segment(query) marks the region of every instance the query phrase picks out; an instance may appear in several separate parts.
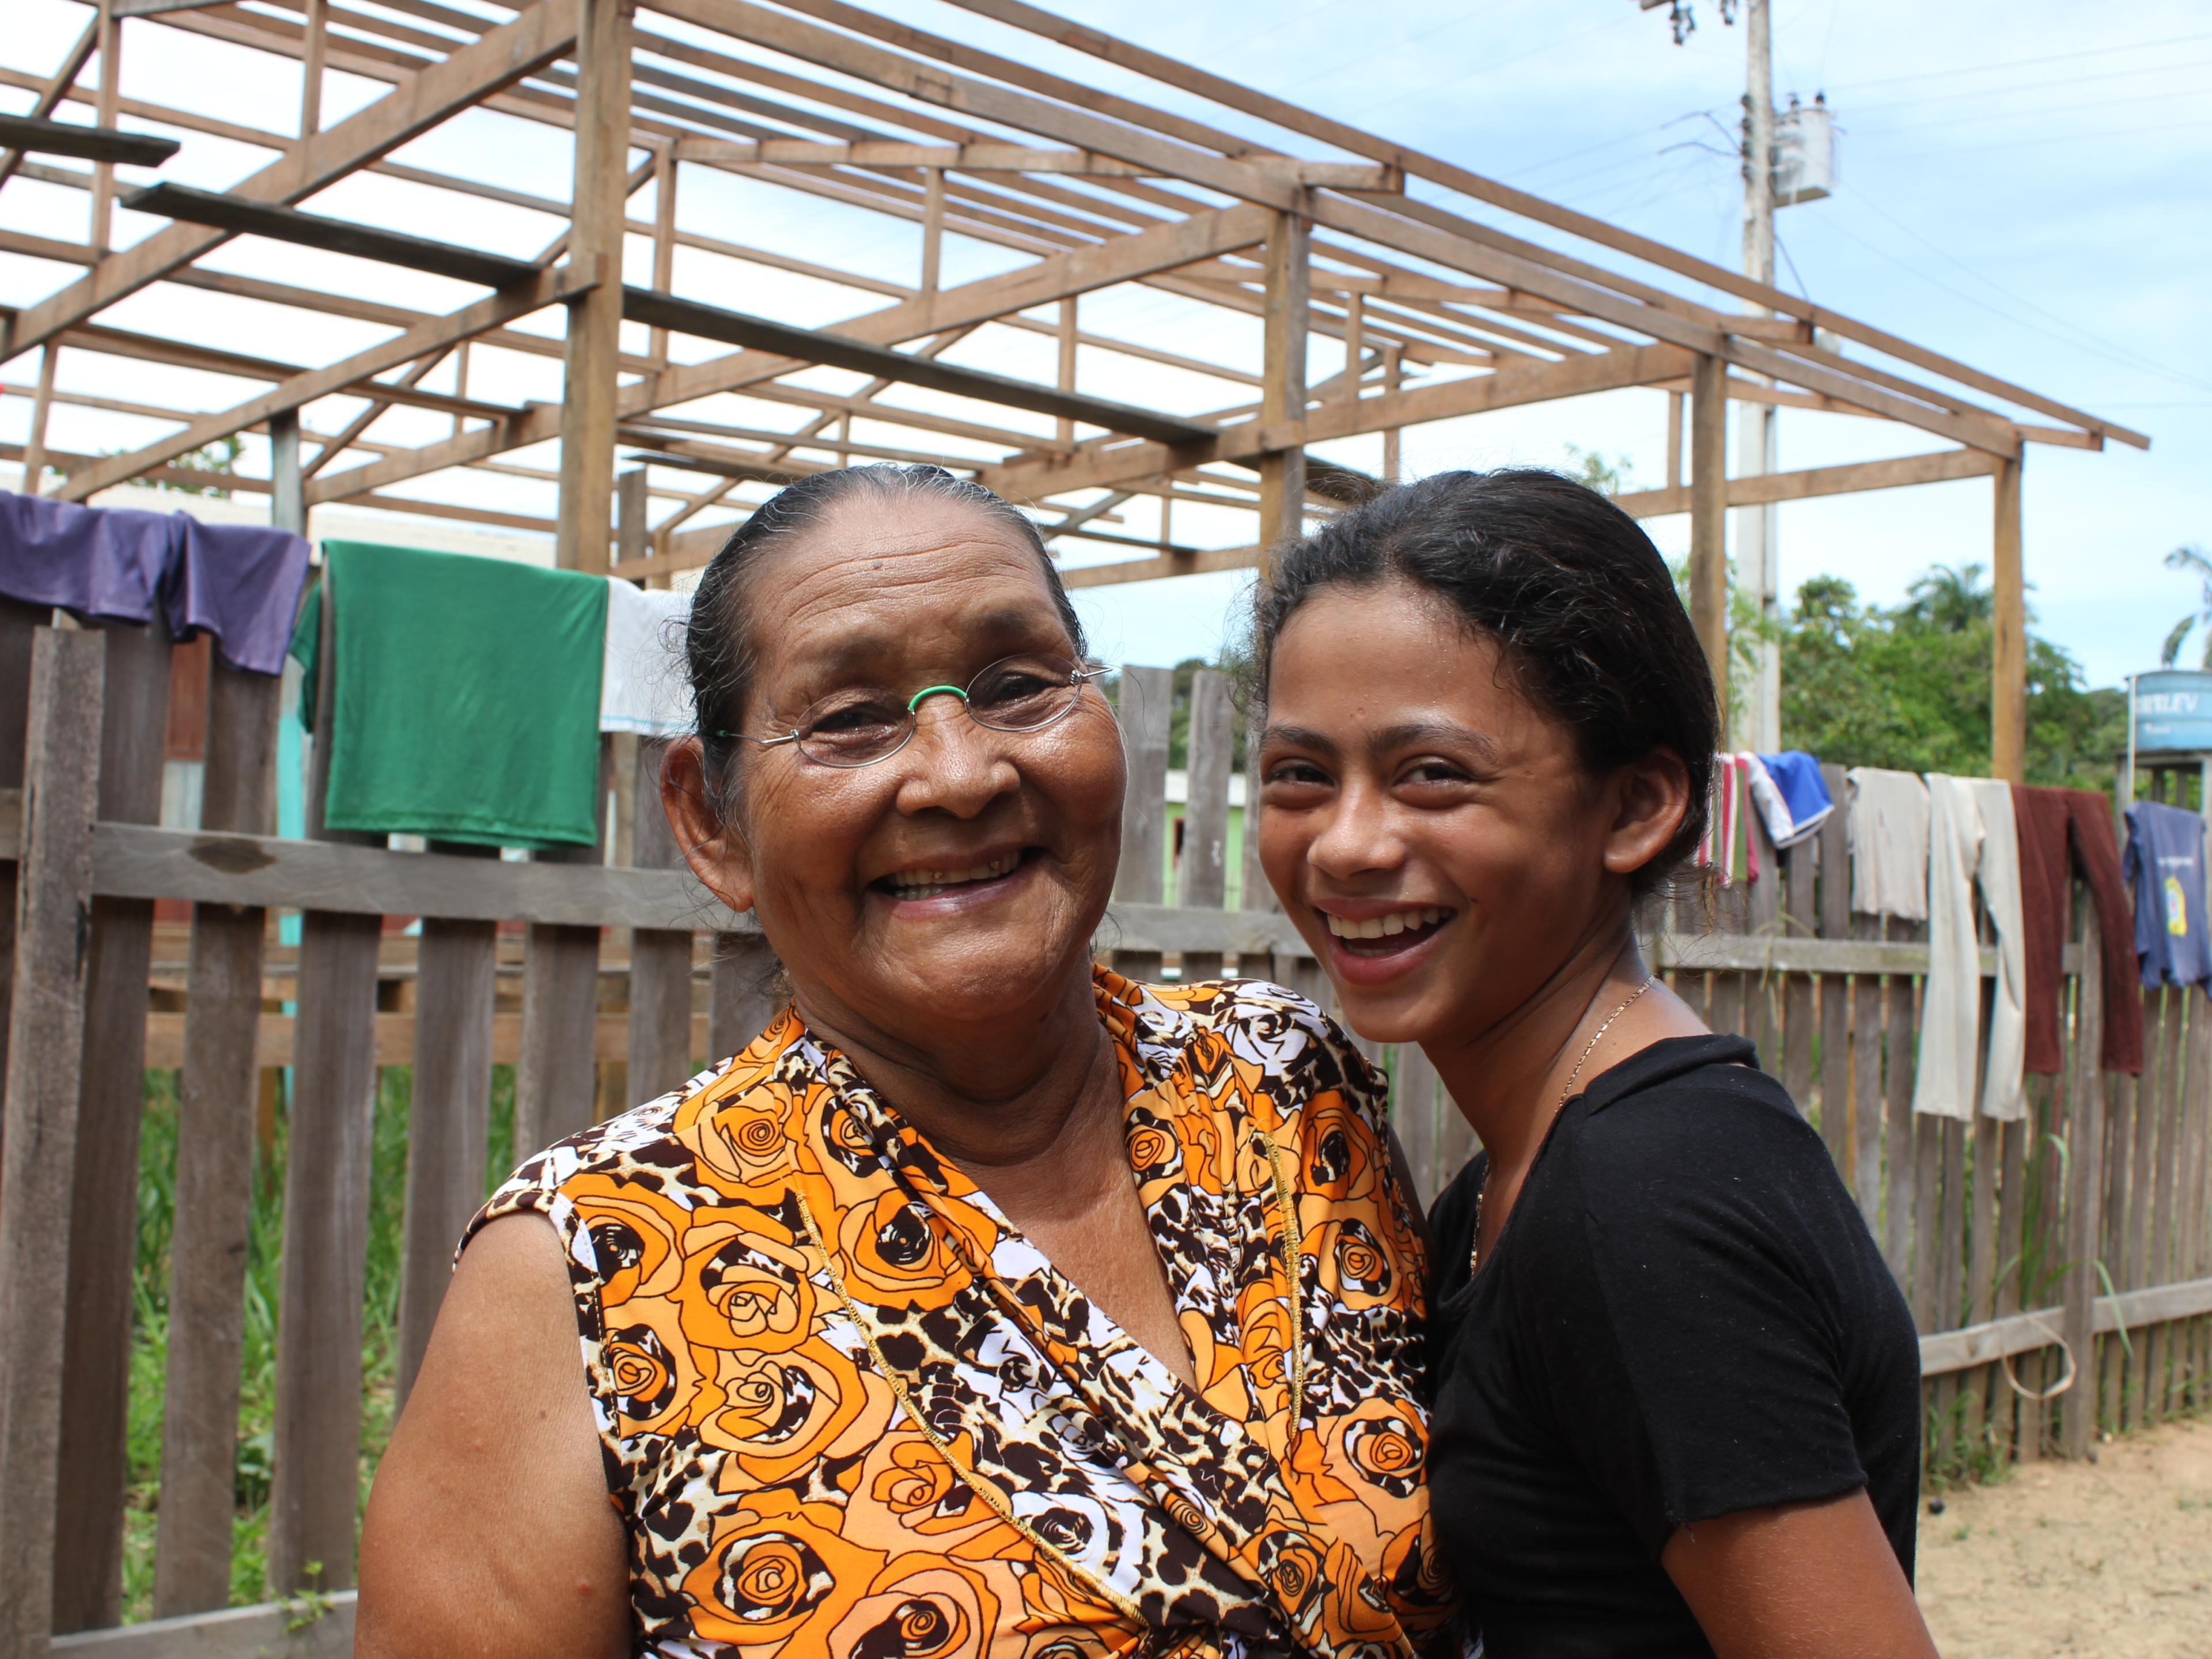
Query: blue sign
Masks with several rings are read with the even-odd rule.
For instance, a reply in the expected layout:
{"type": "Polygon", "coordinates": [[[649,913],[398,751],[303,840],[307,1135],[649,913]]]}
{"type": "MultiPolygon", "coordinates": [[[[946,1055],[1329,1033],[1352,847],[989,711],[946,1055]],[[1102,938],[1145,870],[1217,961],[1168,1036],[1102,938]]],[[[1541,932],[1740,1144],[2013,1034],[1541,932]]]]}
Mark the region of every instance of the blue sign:
{"type": "Polygon", "coordinates": [[[2135,745],[2138,754],[2212,751],[2212,671],[2169,670],[2142,673],[2135,678],[2135,745]]]}

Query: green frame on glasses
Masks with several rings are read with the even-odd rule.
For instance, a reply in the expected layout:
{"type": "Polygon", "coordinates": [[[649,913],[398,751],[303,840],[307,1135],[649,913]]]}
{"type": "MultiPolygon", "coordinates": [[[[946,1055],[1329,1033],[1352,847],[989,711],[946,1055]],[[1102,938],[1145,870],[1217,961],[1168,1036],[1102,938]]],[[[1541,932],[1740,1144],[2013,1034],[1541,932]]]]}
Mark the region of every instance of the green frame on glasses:
{"type": "MultiPolygon", "coordinates": [[[[917,691],[906,702],[908,721],[904,733],[892,747],[861,761],[843,763],[823,760],[801,747],[799,751],[812,763],[841,769],[854,769],[890,758],[911,742],[917,723],[915,718],[921,704],[933,695],[948,694],[957,697],[972,720],[987,730],[1024,732],[1045,730],[1066,718],[1080,703],[1079,696],[1071,700],[1066,708],[1034,726],[1024,727],[997,726],[975,716],[969,689],[1002,664],[1030,653],[1016,653],[984,665],[965,687],[945,684],[931,684],[917,691]]],[[[718,729],[717,737],[736,737],[763,748],[802,744],[805,733],[796,727],[779,736],[764,738],[718,729]]],[[[1113,671],[1105,665],[1085,666],[1079,661],[1070,672],[1068,684],[1079,687],[1113,671]]]]}

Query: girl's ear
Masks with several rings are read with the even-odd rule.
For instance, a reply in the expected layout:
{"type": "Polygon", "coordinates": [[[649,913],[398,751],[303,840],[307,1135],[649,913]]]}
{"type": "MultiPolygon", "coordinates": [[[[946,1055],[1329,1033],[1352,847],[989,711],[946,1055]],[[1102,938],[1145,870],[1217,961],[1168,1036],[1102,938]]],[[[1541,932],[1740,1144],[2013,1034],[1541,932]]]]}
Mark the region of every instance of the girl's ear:
{"type": "Polygon", "coordinates": [[[754,874],[745,840],[716,807],[704,774],[703,749],[696,735],[679,738],[670,746],[661,764],[660,796],[671,828],[691,871],[704,886],[732,911],[742,913],[752,908],[755,898],[754,874]]]}
{"type": "Polygon", "coordinates": [[[1607,838],[1603,863],[1610,873],[1629,876],[1660,856],[1676,835],[1687,814],[1691,791],[1686,766],[1674,750],[1662,747],[1616,771],[1611,793],[1615,812],[1607,838]]]}

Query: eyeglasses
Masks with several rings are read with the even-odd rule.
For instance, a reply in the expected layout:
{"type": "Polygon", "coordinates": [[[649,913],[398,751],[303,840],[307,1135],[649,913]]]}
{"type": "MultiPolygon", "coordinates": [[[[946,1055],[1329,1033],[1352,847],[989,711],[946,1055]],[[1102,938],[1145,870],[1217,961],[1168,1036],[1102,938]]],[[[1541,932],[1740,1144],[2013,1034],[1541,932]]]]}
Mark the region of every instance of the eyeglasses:
{"type": "Polygon", "coordinates": [[[852,769],[886,759],[905,746],[915,732],[918,708],[925,700],[941,694],[958,697],[970,720],[991,730],[1012,732],[1038,732],[1067,716],[1079,702],[1085,684],[1109,671],[1048,653],[1024,653],[1004,658],[981,670],[964,688],[946,684],[927,686],[902,703],[884,690],[857,688],[835,692],[810,706],[789,731],[775,738],[746,739],[764,748],[793,744],[805,758],[825,766],[852,769]]]}

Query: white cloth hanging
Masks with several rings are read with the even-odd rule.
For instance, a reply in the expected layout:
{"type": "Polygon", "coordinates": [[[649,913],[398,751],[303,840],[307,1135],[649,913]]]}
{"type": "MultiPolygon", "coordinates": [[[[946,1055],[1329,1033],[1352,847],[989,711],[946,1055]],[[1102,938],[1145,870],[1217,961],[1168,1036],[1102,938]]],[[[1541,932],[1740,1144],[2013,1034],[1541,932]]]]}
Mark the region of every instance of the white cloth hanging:
{"type": "Polygon", "coordinates": [[[1999,967],[1992,1003],[1987,1073],[1979,1093],[1984,1114],[1996,1119],[2024,1116],[2025,958],[2017,841],[2008,784],[1931,774],[1925,778],[1930,811],[1928,908],[1929,966],[1923,989],[1913,1111],[1968,1121],[1975,1115],[1981,1047],[1981,973],[1973,896],[1978,883],[1998,940],[1999,967]]]}
{"type": "Polygon", "coordinates": [[[1854,911],[1924,921],[1929,916],[1930,809],[1928,787],[1916,774],[1859,767],[1847,774],[1850,787],[1848,817],[1851,857],[1851,907],[1854,911]]]}
{"type": "Polygon", "coordinates": [[[599,725],[601,732],[625,732],[660,738],[682,736],[692,730],[695,716],[683,641],[692,596],[671,591],[641,589],[625,579],[611,577],[610,583],[599,725]]]}

